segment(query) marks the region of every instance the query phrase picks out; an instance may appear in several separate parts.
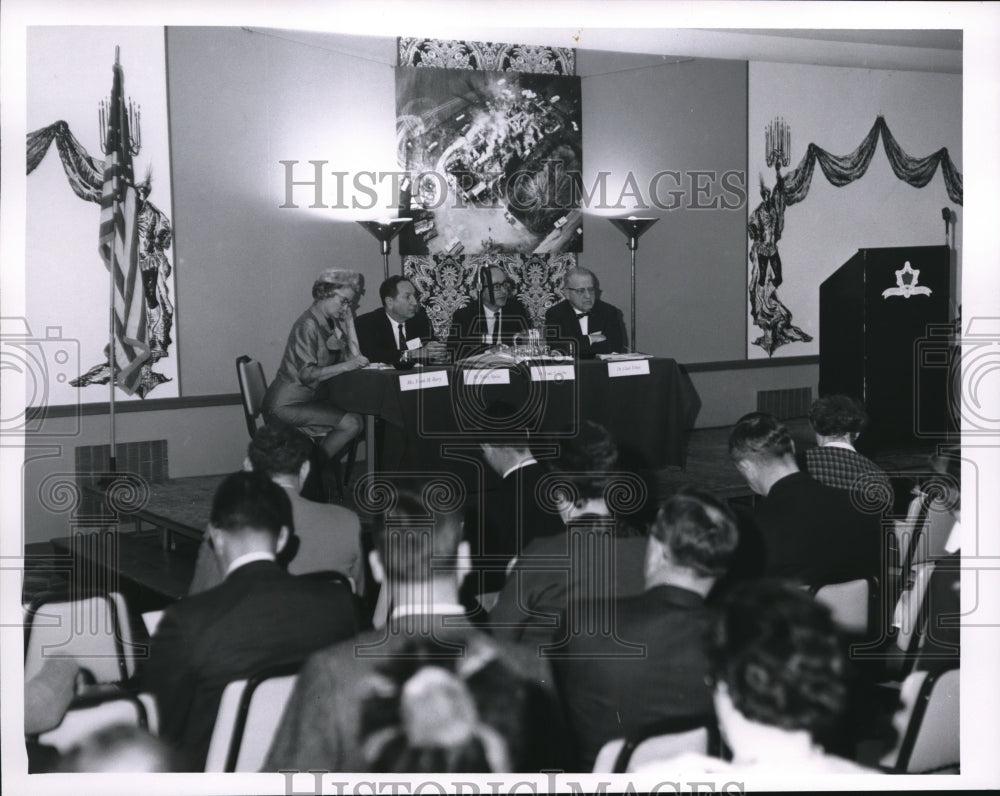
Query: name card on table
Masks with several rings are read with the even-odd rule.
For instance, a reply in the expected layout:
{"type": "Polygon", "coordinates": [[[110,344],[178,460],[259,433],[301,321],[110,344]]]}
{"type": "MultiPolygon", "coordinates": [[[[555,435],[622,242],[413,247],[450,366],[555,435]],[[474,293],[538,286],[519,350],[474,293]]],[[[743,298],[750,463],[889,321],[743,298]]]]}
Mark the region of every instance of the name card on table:
{"type": "Polygon", "coordinates": [[[463,383],[466,385],[480,386],[487,385],[503,385],[510,384],[510,371],[506,368],[493,368],[491,369],[469,369],[463,371],[463,383]]]}
{"type": "Polygon", "coordinates": [[[414,373],[404,374],[399,376],[400,390],[405,391],[438,387],[448,386],[448,370],[425,371],[421,370],[414,373]]]}
{"type": "Polygon", "coordinates": [[[638,359],[636,360],[630,360],[611,362],[608,363],[608,374],[609,378],[616,377],[642,375],[648,375],[650,372],[648,359],[638,359]]]}
{"type": "Polygon", "coordinates": [[[571,381],[575,379],[575,371],[573,365],[532,365],[530,368],[531,377],[532,381],[551,381],[556,382],[571,381]]]}

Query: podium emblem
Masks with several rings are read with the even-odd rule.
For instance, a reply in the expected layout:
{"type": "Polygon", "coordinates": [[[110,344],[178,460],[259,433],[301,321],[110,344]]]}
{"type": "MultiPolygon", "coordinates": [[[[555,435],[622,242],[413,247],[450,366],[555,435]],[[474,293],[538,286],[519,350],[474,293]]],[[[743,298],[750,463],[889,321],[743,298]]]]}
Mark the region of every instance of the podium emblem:
{"type": "Polygon", "coordinates": [[[913,295],[931,295],[932,291],[929,287],[918,285],[920,270],[912,269],[910,262],[906,261],[902,269],[895,271],[896,281],[896,286],[887,289],[882,292],[882,297],[886,299],[893,296],[901,296],[906,299],[913,295]]]}

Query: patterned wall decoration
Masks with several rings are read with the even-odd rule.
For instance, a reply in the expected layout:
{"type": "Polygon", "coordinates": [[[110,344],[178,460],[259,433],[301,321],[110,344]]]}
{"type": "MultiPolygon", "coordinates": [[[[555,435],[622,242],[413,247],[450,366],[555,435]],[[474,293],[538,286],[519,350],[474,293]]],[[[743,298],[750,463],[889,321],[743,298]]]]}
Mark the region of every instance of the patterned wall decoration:
{"type": "MultiPolygon", "coordinates": [[[[576,251],[582,248],[582,222],[578,209],[562,221],[555,217],[547,220],[551,226],[558,225],[547,244],[534,247],[533,251],[517,251],[496,239],[508,229],[491,230],[482,242],[438,240],[439,252],[425,246],[421,249],[414,239],[427,234],[428,223],[415,222],[401,234],[400,252],[405,254],[403,271],[419,289],[437,336],[442,339],[446,338],[452,312],[477,298],[479,272],[485,267],[497,266],[503,269],[515,286],[516,295],[528,310],[537,326],[541,326],[546,309],[561,298],[561,285],[566,270],[577,263],[576,251]],[[481,244],[482,252],[474,252],[481,244]]],[[[576,75],[575,50],[512,44],[402,38],[398,42],[398,76],[404,68],[520,73],[525,76],[547,75],[563,82],[546,96],[572,110],[569,128],[583,136],[579,128],[579,84],[575,77],[570,85],[564,81],[576,75]],[[568,106],[562,95],[572,98],[568,106]]],[[[407,164],[406,132],[400,136],[400,164],[407,164]]],[[[504,85],[503,75],[491,75],[489,85],[504,85]]],[[[419,196],[420,185],[410,189],[419,196]]],[[[574,155],[583,157],[578,148],[574,155]]]]}

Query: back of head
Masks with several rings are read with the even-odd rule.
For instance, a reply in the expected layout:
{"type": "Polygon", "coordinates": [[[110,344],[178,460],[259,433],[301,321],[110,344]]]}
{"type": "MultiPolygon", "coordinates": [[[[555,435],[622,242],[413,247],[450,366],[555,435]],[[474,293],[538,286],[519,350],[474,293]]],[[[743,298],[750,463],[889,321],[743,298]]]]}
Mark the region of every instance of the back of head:
{"type": "Polygon", "coordinates": [[[279,475],[297,475],[303,465],[309,458],[313,446],[308,437],[295,427],[283,423],[267,424],[259,428],[248,446],[247,456],[253,470],[272,477],[279,475]]]}
{"type": "MultiPolygon", "coordinates": [[[[389,582],[411,583],[428,582],[438,576],[453,576],[458,547],[462,537],[462,514],[455,508],[434,506],[432,501],[425,501],[422,495],[410,490],[398,490],[394,503],[375,525],[375,549],[379,551],[389,582]]],[[[423,495],[429,494],[425,488],[423,495]]]]}
{"type": "Polygon", "coordinates": [[[857,435],[867,426],[868,416],[862,403],[847,395],[835,394],[822,397],[814,401],[809,411],[809,421],[814,432],[824,437],[838,437],[851,434],[857,435]]]}
{"type": "Polygon", "coordinates": [[[750,721],[787,730],[807,730],[816,742],[830,739],[847,709],[847,660],[829,611],[801,589],[775,581],[753,581],[739,585],[728,595],[709,634],[707,651],[711,673],[716,682],[724,684],[735,709],[750,721]]]}
{"type": "Polygon", "coordinates": [[[265,532],[277,539],[283,526],[294,531],[291,505],[287,494],[263,472],[235,472],[226,477],[216,490],[209,520],[213,526],[230,534],[265,532]]]}
{"type": "Polygon", "coordinates": [[[362,701],[360,734],[368,770],[376,772],[420,772],[479,773],[512,771],[511,752],[519,748],[528,728],[523,725],[527,691],[524,683],[501,658],[495,646],[476,636],[469,639],[463,656],[429,636],[409,638],[399,654],[388,660],[359,687],[368,694],[362,701]]]}
{"type": "Polygon", "coordinates": [[[593,421],[587,420],[582,423],[576,436],[560,443],[560,452],[551,466],[576,489],[576,498],[584,500],[599,499],[604,497],[606,488],[613,479],[619,468],[619,454],[617,446],[610,434],[603,426],[593,421]]]}
{"type": "Polygon", "coordinates": [[[735,518],[729,508],[709,493],[699,490],[684,488],[671,497],[661,506],[651,527],[651,534],[669,549],[672,561],[677,565],[691,570],[699,576],[717,578],[725,574],[738,544],[739,536],[735,518]]]}
{"type": "Polygon", "coordinates": [[[76,747],[59,763],[58,771],[69,773],[167,773],[177,770],[177,762],[171,748],[165,743],[139,727],[127,725],[115,725],[95,732],[76,747]]]}
{"type": "Polygon", "coordinates": [[[736,461],[747,459],[762,461],[775,461],[794,455],[794,446],[787,428],[772,415],[761,412],[752,412],[739,419],[730,434],[728,443],[730,456],[736,461]]]}

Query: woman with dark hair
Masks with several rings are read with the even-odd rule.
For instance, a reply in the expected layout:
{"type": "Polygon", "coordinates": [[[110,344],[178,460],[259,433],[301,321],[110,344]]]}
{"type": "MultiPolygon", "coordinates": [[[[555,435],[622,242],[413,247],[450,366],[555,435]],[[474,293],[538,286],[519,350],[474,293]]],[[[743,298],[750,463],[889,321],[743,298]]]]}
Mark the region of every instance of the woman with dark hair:
{"type": "Polygon", "coordinates": [[[868,426],[868,415],[863,405],[850,396],[837,394],[819,398],[812,405],[809,412],[809,420],[818,445],[805,451],[805,469],[814,479],[832,487],[844,489],[856,489],[871,496],[876,489],[887,505],[893,496],[892,485],[886,473],[873,461],[857,451],[854,445],[860,434],[868,426]]]}
{"type": "Polygon", "coordinates": [[[322,383],[343,373],[367,366],[369,360],[357,351],[356,336],[352,341],[350,317],[352,305],[357,295],[355,280],[351,279],[348,272],[326,271],[314,284],[312,289],[313,303],[296,321],[291,330],[277,374],[267,390],[263,407],[265,420],[270,423],[276,420],[298,428],[319,443],[329,461],[333,461],[337,455],[364,427],[360,415],[339,409],[323,396],[319,389],[322,383]]]}
{"type": "Polygon", "coordinates": [[[725,600],[707,637],[709,676],[714,685],[714,703],[721,733],[732,753],[732,763],[690,754],[670,761],[671,770],[737,771],[748,774],[812,775],[830,773],[864,774],[877,772],[828,753],[824,747],[835,742],[847,719],[849,686],[848,661],[828,610],[804,591],[776,581],[755,581],[736,586],[725,600]]]}

